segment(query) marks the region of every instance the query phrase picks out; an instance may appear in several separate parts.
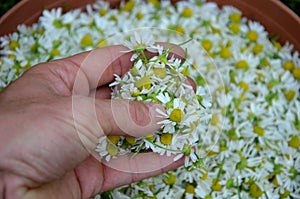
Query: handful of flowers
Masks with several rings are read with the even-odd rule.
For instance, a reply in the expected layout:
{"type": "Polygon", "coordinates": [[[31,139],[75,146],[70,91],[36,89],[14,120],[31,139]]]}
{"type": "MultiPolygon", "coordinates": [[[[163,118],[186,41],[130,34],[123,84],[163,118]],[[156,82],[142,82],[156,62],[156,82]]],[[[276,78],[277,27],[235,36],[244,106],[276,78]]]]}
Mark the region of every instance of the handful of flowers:
{"type": "Polygon", "coordinates": [[[202,96],[195,93],[194,89],[188,82],[187,72],[191,65],[187,62],[176,57],[172,52],[173,48],[165,48],[155,43],[151,36],[143,37],[135,33],[134,37],[131,37],[131,41],[126,41],[124,45],[134,52],[131,58],[132,64],[132,69],[122,77],[116,76],[115,81],[109,86],[113,87],[112,98],[116,99],[119,98],[147,102],[157,103],[163,105],[165,112],[159,109],[155,110],[159,113],[161,120],[158,124],[161,124],[161,128],[149,136],[137,138],[117,136],[113,136],[101,137],[97,149],[101,157],[107,160],[115,156],[133,152],[133,157],[140,152],[151,149],[152,151],[160,154],[169,156],[175,154],[174,162],[175,161],[186,155],[185,162],[185,167],[200,161],[198,154],[199,146],[199,130],[197,127],[206,108],[202,103],[202,96]]]}

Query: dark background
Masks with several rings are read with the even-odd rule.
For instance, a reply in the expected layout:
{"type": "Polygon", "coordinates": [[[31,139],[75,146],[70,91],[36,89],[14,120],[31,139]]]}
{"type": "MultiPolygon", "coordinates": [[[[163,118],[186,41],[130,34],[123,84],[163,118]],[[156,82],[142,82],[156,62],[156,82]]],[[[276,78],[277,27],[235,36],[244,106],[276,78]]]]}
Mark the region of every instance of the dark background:
{"type": "MultiPolygon", "coordinates": [[[[0,16],[1,16],[9,9],[14,5],[20,1],[21,0],[0,0],[0,16]]],[[[292,10],[300,16],[300,0],[281,0],[281,2],[282,2],[292,9],[292,10]]]]}

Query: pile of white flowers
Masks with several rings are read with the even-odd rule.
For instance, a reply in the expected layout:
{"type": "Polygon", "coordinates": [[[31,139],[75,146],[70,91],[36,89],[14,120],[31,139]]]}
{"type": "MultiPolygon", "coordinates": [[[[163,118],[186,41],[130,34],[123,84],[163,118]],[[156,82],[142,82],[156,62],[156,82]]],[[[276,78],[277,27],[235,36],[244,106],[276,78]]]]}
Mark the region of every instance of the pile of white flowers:
{"type": "MultiPolygon", "coordinates": [[[[197,105],[201,103],[195,101],[200,114],[211,116],[209,126],[198,124],[196,133],[188,134],[198,136],[198,142],[192,142],[187,145],[180,145],[179,150],[197,143],[206,149],[200,163],[192,166],[181,167],[174,171],[104,193],[99,198],[173,198],[267,198],[271,199],[288,198],[300,198],[300,99],[299,95],[300,83],[300,61],[298,52],[294,52],[291,44],[280,45],[258,22],[247,20],[238,9],[228,6],[219,9],[216,4],[195,0],[182,2],[172,5],[167,1],[148,0],[148,2],[131,0],[112,10],[106,2],[98,1],[84,12],[76,9],[63,14],[60,8],[49,11],[45,10],[37,23],[31,27],[19,26],[18,32],[0,38],[1,53],[0,64],[0,88],[3,88],[34,64],[72,55],[76,53],[111,44],[107,38],[117,33],[144,27],[153,27],[175,31],[192,38],[201,48],[187,48],[191,58],[192,67],[179,70],[178,76],[191,76],[198,86],[195,95],[203,97],[211,107],[207,110],[197,105]],[[211,97],[207,96],[210,91],[211,97]]],[[[150,66],[152,74],[158,68],[157,75],[147,76],[148,71],[139,70],[144,63],[142,58],[133,62],[134,67],[126,76],[116,78],[116,83],[121,84],[126,79],[127,83],[113,93],[114,97],[131,98],[135,100],[144,100],[143,95],[150,90],[156,95],[146,96],[165,105],[174,93],[168,90],[152,90],[156,78],[164,79],[159,76],[164,73],[155,61],[150,59],[155,64],[150,66]]],[[[161,141],[161,136],[167,133],[162,130],[155,139],[148,138],[143,141],[123,138],[111,138],[115,144],[123,142],[138,147],[140,143],[147,143],[151,149],[160,153],[166,153],[170,147],[161,141]]],[[[191,116],[187,104],[181,109],[181,100],[174,100],[166,117],[164,125],[171,124],[168,131],[172,129],[171,112],[178,109],[191,116]]],[[[171,65],[177,66],[176,59],[170,58],[171,65]]],[[[178,124],[175,120],[175,131],[178,124]]],[[[172,140],[176,137],[172,133],[172,140]]]]}
{"type": "Polygon", "coordinates": [[[122,77],[116,76],[116,81],[109,85],[114,87],[112,98],[115,99],[120,98],[151,103],[158,103],[164,106],[166,112],[159,109],[155,110],[160,114],[161,121],[157,123],[162,125],[160,129],[146,137],[142,138],[137,138],[118,136],[113,136],[101,137],[96,150],[107,160],[118,155],[122,155],[134,152],[135,154],[149,149],[162,155],[179,154],[174,158],[174,162],[185,155],[185,167],[192,166],[189,162],[191,158],[192,164],[196,164],[200,161],[198,148],[201,148],[199,142],[199,131],[197,127],[200,125],[200,120],[208,119],[210,115],[206,115],[206,111],[202,111],[207,108],[202,104],[203,96],[196,94],[187,77],[187,68],[192,67],[189,63],[175,57],[174,53],[171,57],[172,48],[165,48],[156,43],[150,34],[139,35],[136,31],[129,42],[125,40],[124,45],[134,52],[130,60],[132,60],[132,69],[122,77]],[[156,53],[152,56],[146,55],[150,53],[156,53]]]}

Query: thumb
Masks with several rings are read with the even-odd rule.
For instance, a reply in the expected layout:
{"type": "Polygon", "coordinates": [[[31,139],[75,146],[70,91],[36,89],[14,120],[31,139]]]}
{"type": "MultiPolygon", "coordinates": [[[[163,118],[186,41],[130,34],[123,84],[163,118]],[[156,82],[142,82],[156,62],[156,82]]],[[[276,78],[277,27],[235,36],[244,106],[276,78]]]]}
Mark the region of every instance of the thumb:
{"type": "Polygon", "coordinates": [[[162,105],[151,103],[146,103],[121,99],[115,99],[107,100],[78,96],[73,96],[72,101],[73,116],[76,130],[83,144],[89,151],[94,149],[100,137],[106,135],[120,135],[136,137],[140,137],[148,135],[161,127],[156,123],[163,119],[157,110],[165,111],[162,105]]]}
{"type": "Polygon", "coordinates": [[[127,100],[119,99],[115,100],[111,100],[111,110],[110,110],[113,115],[109,116],[113,118],[113,122],[109,124],[111,128],[112,127],[117,127],[114,129],[112,129],[112,132],[105,131],[105,135],[112,134],[118,134],[123,135],[123,134],[134,137],[140,137],[148,135],[156,130],[161,126],[156,123],[162,120],[162,116],[158,113],[158,109],[163,111],[164,109],[162,105],[151,103],[145,103],[127,100]]]}

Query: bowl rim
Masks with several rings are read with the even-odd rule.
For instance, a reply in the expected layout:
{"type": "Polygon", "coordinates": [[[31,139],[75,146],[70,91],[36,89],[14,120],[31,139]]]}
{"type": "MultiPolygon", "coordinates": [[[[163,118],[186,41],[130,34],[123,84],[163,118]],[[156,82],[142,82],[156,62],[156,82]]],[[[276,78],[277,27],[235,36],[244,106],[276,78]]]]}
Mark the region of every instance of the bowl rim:
{"type": "MultiPolygon", "coordinates": [[[[208,2],[215,2],[220,7],[227,5],[231,5],[236,7],[243,12],[241,14],[249,19],[260,22],[266,29],[269,33],[273,33],[279,36],[279,42],[283,44],[288,41],[289,43],[294,45],[294,50],[300,51],[300,37],[296,36],[300,33],[300,17],[280,1],[278,0],[205,0],[208,2]]],[[[8,35],[16,31],[19,24],[24,24],[29,26],[37,22],[38,18],[44,9],[51,9],[57,7],[62,7],[64,12],[68,11],[68,10],[77,8],[84,9],[87,4],[94,3],[95,0],[39,0],[40,1],[32,0],[22,0],[14,6],[0,18],[0,36],[8,35]]],[[[109,0],[113,3],[121,0],[109,0]]]]}

